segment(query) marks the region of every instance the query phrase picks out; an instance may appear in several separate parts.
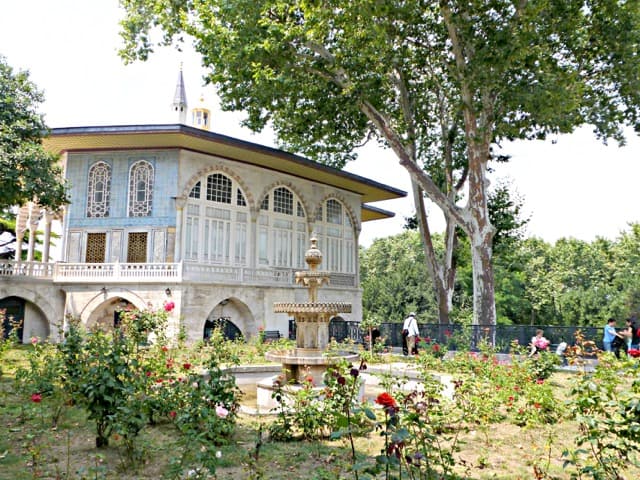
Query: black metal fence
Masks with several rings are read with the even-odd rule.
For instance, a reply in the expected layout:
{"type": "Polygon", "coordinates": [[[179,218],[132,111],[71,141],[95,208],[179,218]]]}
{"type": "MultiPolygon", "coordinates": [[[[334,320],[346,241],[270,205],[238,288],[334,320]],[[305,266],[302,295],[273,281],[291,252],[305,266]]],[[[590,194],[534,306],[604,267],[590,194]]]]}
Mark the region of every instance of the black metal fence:
{"type": "MultiPolygon", "coordinates": [[[[471,325],[467,326],[458,324],[443,325],[439,324],[419,324],[420,338],[446,345],[449,349],[468,348],[475,351],[484,340],[492,343],[503,353],[508,352],[511,344],[516,339],[520,345],[528,346],[537,329],[543,329],[545,338],[554,346],[564,341],[571,345],[575,342],[575,333],[580,330],[585,339],[595,341],[598,348],[602,348],[602,327],[517,325],[471,325]]],[[[361,329],[359,322],[339,320],[332,320],[329,326],[329,336],[340,342],[350,339],[357,343],[364,343],[364,339],[368,332],[361,329]]],[[[402,323],[382,323],[378,328],[385,345],[391,347],[402,347],[402,323]]],[[[295,339],[295,320],[289,320],[289,338],[295,339]]]]}

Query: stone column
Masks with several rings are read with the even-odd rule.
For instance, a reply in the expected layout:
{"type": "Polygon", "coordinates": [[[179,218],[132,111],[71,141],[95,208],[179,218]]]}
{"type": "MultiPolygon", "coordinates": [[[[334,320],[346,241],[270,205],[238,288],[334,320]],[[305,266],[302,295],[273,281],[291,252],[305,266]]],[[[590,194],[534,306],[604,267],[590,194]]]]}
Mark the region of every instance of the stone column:
{"type": "Polygon", "coordinates": [[[360,271],[359,248],[359,238],[361,231],[360,224],[359,222],[358,228],[354,228],[355,238],[355,246],[354,244],[355,250],[355,287],[358,288],[360,287],[360,271]]]}
{"type": "Polygon", "coordinates": [[[34,256],[36,239],[37,227],[41,217],[41,207],[33,202],[29,202],[29,216],[28,221],[29,235],[28,250],[27,261],[30,262],[34,261],[34,256]]]}
{"type": "Polygon", "coordinates": [[[174,258],[174,262],[182,262],[182,241],[183,233],[184,213],[184,209],[186,205],[186,197],[175,197],[176,213],[176,224],[175,239],[174,258]]]}
{"type": "Polygon", "coordinates": [[[16,219],[16,240],[15,261],[21,261],[22,253],[22,247],[24,235],[27,226],[28,210],[28,206],[24,204],[19,210],[16,219]]]}
{"type": "Polygon", "coordinates": [[[44,214],[45,222],[45,227],[43,245],[43,251],[42,260],[45,264],[49,262],[50,246],[51,228],[54,215],[52,211],[47,209],[44,214]]]}

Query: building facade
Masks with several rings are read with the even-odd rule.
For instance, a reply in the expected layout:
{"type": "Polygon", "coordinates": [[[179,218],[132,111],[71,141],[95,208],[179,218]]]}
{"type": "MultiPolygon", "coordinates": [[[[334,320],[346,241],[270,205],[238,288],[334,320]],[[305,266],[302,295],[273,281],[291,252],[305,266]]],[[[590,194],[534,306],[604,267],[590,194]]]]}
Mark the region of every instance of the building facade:
{"type": "MultiPolygon", "coordinates": [[[[44,146],[60,155],[70,187],[70,202],[62,213],[61,257],[50,262],[48,250],[52,212],[43,212],[32,204],[20,210],[18,243],[28,243],[27,260],[2,261],[0,268],[0,308],[6,308],[9,315],[23,320],[22,339],[33,336],[57,338],[67,316],[79,317],[86,326],[112,326],[120,309],[130,304],[138,308],[160,308],[170,300],[175,306],[170,318],[169,335],[177,335],[181,330],[190,342],[205,338],[214,324],[223,320],[232,330],[248,339],[262,329],[288,334],[287,315],[273,313],[273,302],[305,302],[306,290],[296,285],[294,271],[306,268],[303,257],[314,235],[325,258],[320,268],[331,272],[330,285],[322,290],[322,301],[351,302],[354,311],[344,320],[361,320],[362,305],[358,274],[358,238],[362,223],[394,215],[368,203],[402,197],[406,192],[287,153],[182,124],[53,129],[44,146]],[[33,261],[37,224],[46,217],[42,261],[33,261]]],[[[209,111],[194,108],[194,120],[208,128],[209,111]]],[[[183,107],[178,112],[184,120],[183,107]]]]}

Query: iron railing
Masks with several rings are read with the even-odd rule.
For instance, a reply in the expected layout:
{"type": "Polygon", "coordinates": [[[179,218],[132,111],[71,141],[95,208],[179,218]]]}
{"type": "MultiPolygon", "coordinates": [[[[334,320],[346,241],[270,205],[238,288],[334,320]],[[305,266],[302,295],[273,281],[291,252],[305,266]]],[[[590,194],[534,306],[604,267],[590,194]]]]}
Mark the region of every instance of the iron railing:
{"type": "MultiPolygon", "coordinates": [[[[522,346],[528,346],[537,329],[543,329],[545,338],[554,346],[564,341],[570,345],[575,342],[575,335],[577,331],[581,332],[585,339],[594,341],[598,348],[602,348],[602,327],[534,325],[474,325],[466,326],[459,324],[442,325],[438,324],[419,324],[420,338],[445,345],[452,350],[461,348],[475,350],[485,341],[494,344],[500,352],[507,353],[515,340],[522,346]]],[[[360,327],[360,322],[351,321],[333,320],[329,326],[329,336],[337,341],[342,342],[349,339],[356,343],[364,343],[364,338],[368,335],[368,331],[363,331],[360,327]]],[[[391,347],[402,347],[402,323],[385,322],[381,324],[378,328],[385,345],[391,347]]],[[[295,320],[289,320],[289,339],[295,339],[295,320]]]]}

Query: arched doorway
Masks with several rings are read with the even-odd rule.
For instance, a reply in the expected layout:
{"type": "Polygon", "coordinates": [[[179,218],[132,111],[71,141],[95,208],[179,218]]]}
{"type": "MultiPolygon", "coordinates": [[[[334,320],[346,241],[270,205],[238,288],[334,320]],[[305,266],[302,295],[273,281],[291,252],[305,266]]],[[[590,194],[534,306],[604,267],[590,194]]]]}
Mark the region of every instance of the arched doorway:
{"type": "Polygon", "coordinates": [[[255,320],[250,310],[246,304],[233,296],[222,300],[211,310],[204,323],[203,332],[203,339],[206,340],[211,336],[211,332],[216,328],[220,328],[225,338],[233,340],[241,337],[247,339],[258,333],[255,324],[255,320]]]}
{"type": "Polygon", "coordinates": [[[330,320],[329,327],[329,338],[334,339],[338,342],[343,342],[348,336],[348,330],[347,325],[344,319],[339,316],[335,316],[330,320]]]}
{"type": "Polygon", "coordinates": [[[25,314],[25,307],[26,301],[19,297],[12,296],[0,300],[0,310],[4,310],[2,326],[3,338],[9,338],[9,336],[13,334],[14,327],[17,329],[16,335],[21,343],[23,339],[23,335],[25,314]]]}
{"type": "Polygon", "coordinates": [[[132,304],[127,300],[120,297],[113,297],[104,302],[95,309],[88,318],[87,324],[87,328],[93,329],[97,329],[105,331],[111,331],[120,324],[120,312],[130,306],[132,304]]]}
{"type": "Polygon", "coordinates": [[[207,319],[205,323],[203,338],[206,342],[211,337],[213,330],[217,328],[221,330],[224,338],[230,340],[235,340],[242,337],[242,334],[239,328],[231,321],[229,317],[220,317],[213,320],[207,319]]]}

